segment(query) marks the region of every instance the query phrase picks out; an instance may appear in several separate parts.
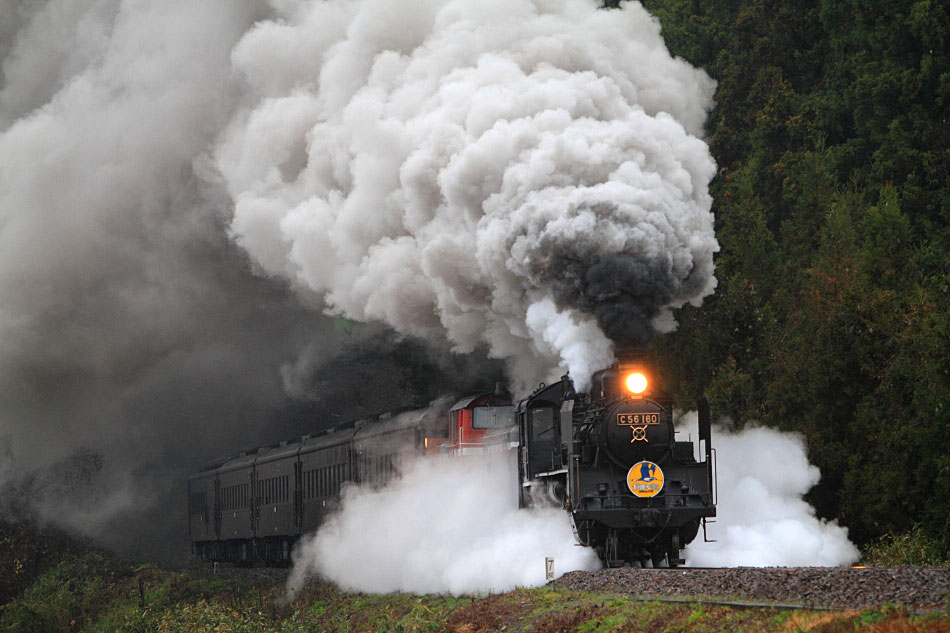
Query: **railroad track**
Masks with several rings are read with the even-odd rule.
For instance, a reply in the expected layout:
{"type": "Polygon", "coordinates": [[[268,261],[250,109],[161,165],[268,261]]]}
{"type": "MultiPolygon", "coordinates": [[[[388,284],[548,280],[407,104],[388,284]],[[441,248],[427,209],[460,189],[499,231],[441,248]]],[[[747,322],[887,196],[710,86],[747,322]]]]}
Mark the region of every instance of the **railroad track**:
{"type": "Polygon", "coordinates": [[[826,609],[861,609],[887,603],[900,604],[911,610],[919,611],[947,608],[950,594],[950,567],[784,568],[701,568],[682,567],[669,569],[616,568],[590,572],[571,572],[554,581],[553,586],[592,591],[618,591],[637,598],[717,603],[752,607],[826,609]]]}
{"type": "MultiPolygon", "coordinates": [[[[909,612],[918,614],[940,609],[950,609],[950,567],[787,568],[715,567],[678,567],[674,568],[613,568],[590,572],[570,572],[548,584],[557,587],[589,591],[605,591],[623,593],[633,600],[748,608],[788,609],[822,611],[859,610],[887,603],[903,605],[909,612]]],[[[200,573],[269,584],[286,580],[289,568],[260,568],[219,565],[216,572],[208,565],[201,567],[200,573]]]]}
{"type": "MultiPolygon", "coordinates": [[[[642,602],[659,602],[669,604],[699,605],[745,609],[766,609],[786,611],[792,610],[801,611],[835,612],[860,610],[867,607],[852,606],[848,607],[827,607],[798,604],[789,604],[769,602],[756,602],[733,600],[726,600],[702,598],[677,598],[638,596],[628,596],[627,599],[642,602]]],[[[914,615],[925,615],[940,608],[934,607],[929,609],[917,609],[907,608],[906,613],[914,615]]]]}

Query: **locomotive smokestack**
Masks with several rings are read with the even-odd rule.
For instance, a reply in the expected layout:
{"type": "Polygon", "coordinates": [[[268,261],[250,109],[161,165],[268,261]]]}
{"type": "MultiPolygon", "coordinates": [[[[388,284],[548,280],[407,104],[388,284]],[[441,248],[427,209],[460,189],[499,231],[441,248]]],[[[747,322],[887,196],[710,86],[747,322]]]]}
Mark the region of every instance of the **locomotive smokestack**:
{"type": "Polygon", "coordinates": [[[644,347],[628,345],[623,347],[618,345],[615,350],[616,361],[613,366],[617,372],[618,378],[625,380],[628,375],[635,372],[639,372],[643,373],[646,362],[647,351],[644,347]]]}
{"type": "Polygon", "coordinates": [[[642,364],[647,356],[647,351],[645,347],[634,345],[617,345],[614,352],[618,365],[623,365],[642,364]]]}

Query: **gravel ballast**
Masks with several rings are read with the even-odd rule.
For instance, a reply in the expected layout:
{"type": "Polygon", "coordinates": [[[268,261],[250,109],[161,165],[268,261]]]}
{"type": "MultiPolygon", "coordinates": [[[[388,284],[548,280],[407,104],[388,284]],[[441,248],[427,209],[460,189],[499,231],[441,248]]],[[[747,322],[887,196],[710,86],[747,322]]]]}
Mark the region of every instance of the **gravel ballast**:
{"type": "Polygon", "coordinates": [[[834,568],[744,568],[710,569],[687,568],[663,569],[619,568],[588,572],[571,572],[552,582],[553,586],[586,591],[619,591],[641,597],[708,597],[842,609],[859,609],[887,603],[901,604],[913,609],[928,609],[947,607],[950,590],[950,567],[903,567],[834,568]]]}
{"type": "MultiPolygon", "coordinates": [[[[618,568],[587,572],[570,572],[551,582],[551,586],[574,590],[620,592],[643,598],[699,598],[839,609],[861,609],[886,603],[901,604],[913,610],[950,609],[950,567],[899,567],[839,568],[686,568],[666,569],[618,568]]],[[[219,564],[216,574],[222,577],[267,584],[284,581],[290,570],[278,568],[243,568],[219,564]]],[[[198,572],[204,575],[213,573],[210,565],[198,572]]]]}

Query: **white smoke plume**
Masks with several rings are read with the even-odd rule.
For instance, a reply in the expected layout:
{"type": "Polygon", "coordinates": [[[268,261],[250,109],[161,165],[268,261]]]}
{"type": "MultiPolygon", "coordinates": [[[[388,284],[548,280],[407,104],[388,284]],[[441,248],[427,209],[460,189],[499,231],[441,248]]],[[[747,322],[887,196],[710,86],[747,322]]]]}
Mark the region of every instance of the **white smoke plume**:
{"type": "MultiPolygon", "coordinates": [[[[492,2],[168,0],[159,4],[130,0],[6,0],[0,12],[0,445],[0,497],[13,496],[46,518],[86,530],[128,553],[157,542],[185,551],[183,477],[198,464],[235,450],[314,429],[283,416],[293,397],[324,398],[339,382],[325,370],[327,356],[361,336],[342,333],[300,302],[452,345],[463,353],[484,344],[527,384],[562,364],[581,377],[608,361],[618,328],[638,339],[671,327],[670,306],[698,300],[713,287],[711,253],[716,249],[706,187],[715,168],[700,137],[714,82],[665,51],[657,23],[633,2],[618,11],[599,11],[593,1],[492,2]]],[[[22,516],[28,510],[0,498],[0,513],[22,516]]],[[[346,382],[375,383],[351,372],[346,382]]]]}
{"type": "Polygon", "coordinates": [[[402,477],[381,490],[350,487],[344,491],[341,510],[314,534],[302,541],[295,553],[295,565],[287,584],[291,593],[298,591],[310,577],[318,575],[347,590],[381,593],[400,591],[420,593],[481,594],[544,584],[545,580],[545,557],[554,557],[557,576],[572,570],[599,568],[599,562],[592,549],[576,546],[568,515],[557,508],[518,510],[517,479],[514,461],[504,454],[492,454],[458,459],[420,459],[408,465],[402,477]]]}
{"type": "MultiPolygon", "coordinates": [[[[344,402],[320,420],[300,420],[300,405],[285,394],[280,368],[305,354],[314,375],[330,359],[342,365],[341,347],[379,344],[381,327],[340,333],[331,320],[304,306],[283,280],[254,275],[247,254],[227,238],[232,205],[210,158],[216,140],[239,110],[245,86],[231,64],[232,49],[257,21],[275,14],[258,0],[168,0],[157,4],[135,0],[4,0],[0,5],[0,517],[45,519],[85,532],[125,554],[153,557],[188,553],[184,485],[188,474],[202,463],[246,447],[291,437],[333,420],[329,414],[351,415],[344,402]]],[[[344,380],[323,376],[321,396],[353,391],[339,386],[359,379],[338,371],[344,380]]],[[[422,347],[386,345],[372,360],[392,368],[392,354],[422,347]]],[[[411,372],[432,367],[424,353],[416,351],[411,372]]],[[[394,379],[379,391],[390,395],[385,407],[405,403],[392,400],[394,379]]],[[[439,393],[409,395],[430,399],[439,393]]],[[[366,398],[365,406],[385,406],[366,398]]]]}
{"type": "MultiPolygon", "coordinates": [[[[753,427],[732,433],[714,425],[712,441],[717,453],[719,495],[716,522],[708,525],[709,537],[717,542],[703,542],[702,533],[684,552],[689,566],[733,567],[738,566],[836,566],[850,564],[859,559],[860,551],[848,540],[848,530],[833,521],[820,520],[803,497],[820,479],[819,469],[808,462],[804,440],[801,436],[763,427],[753,427]]],[[[679,431],[697,437],[695,412],[685,415],[679,425],[679,431]]]]}
{"type": "Polygon", "coordinates": [[[668,54],[657,21],[635,2],[608,12],[590,0],[393,0],[296,2],[274,2],[278,18],[258,23],[235,47],[231,60],[247,82],[249,107],[236,116],[216,147],[216,162],[235,204],[231,233],[266,273],[288,279],[305,294],[323,298],[329,312],[361,321],[382,321],[399,332],[432,340],[447,340],[462,354],[484,343],[493,357],[506,359],[518,390],[566,367],[583,389],[591,372],[611,361],[611,343],[641,344],[673,323],[669,310],[690,301],[697,304],[714,289],[712,254],[717,250],[707,188],[716,166],[700,136],[715,84],[705,73],[668,54]]]}

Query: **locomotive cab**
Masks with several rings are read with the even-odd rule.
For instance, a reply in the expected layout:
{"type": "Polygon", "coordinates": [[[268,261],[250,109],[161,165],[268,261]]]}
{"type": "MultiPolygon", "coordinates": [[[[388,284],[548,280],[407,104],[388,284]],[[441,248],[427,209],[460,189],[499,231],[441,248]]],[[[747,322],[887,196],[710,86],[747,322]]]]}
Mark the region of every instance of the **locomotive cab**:
{"type": "Polygon", "coordinates": [[[549,386],[542,384],[527,398],[519,402],[516,414],[521,443],[519,450],[518,468],[521,485],[519,499],[520,507],[528,507],[537,503],[564,505],[566,501],[567,450],[565,438],[571,437],[570,425],[564,428],[561,410],[568,379],[566,375],[562,380],[549,386]]]}

